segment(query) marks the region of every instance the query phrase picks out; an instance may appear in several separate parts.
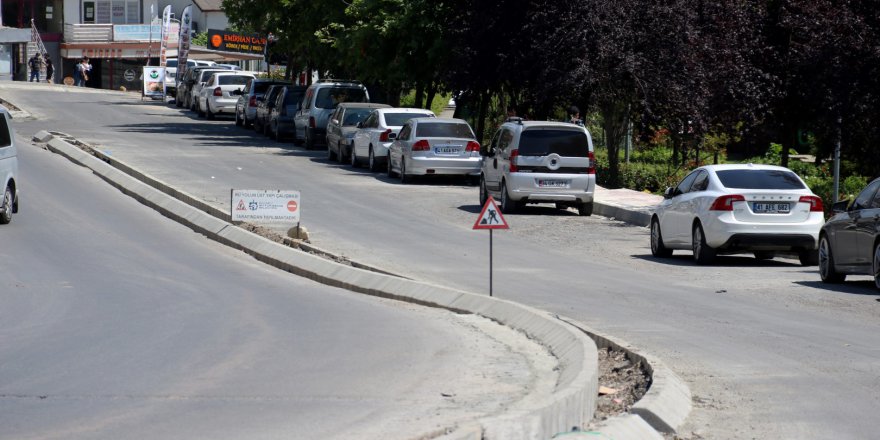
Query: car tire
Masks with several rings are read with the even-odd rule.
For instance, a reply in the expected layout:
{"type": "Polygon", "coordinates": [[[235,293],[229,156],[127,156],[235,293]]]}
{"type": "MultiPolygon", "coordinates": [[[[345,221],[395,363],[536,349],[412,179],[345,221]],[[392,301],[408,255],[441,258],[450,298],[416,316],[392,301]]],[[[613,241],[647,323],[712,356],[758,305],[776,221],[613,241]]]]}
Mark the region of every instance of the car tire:
{"type": "MultiPolygon", "coordinates": [[[[327,150],[327,160],[330,161],[336,160],[336,159],[339,155],[338,151],[336,152],[331,148],[329,143],[328,141],[327,150]]],[[[338,149],[338,143],[337,141],[337,151],[338,149]]]]}
{"type": "Polygon", "coordinates": [[[753,254],[756,259],[759,260],[770,260],[774,258],[776,256],[775,252],[771,251],[755,251],[753,254]]]}
{"type": "Polygon", "coordinates": [[[798,252],[798,257],[801,265],[806,267],[807,266],[814,266],[818,265],[819,258],[818,254],[818,250],[807,250],[798,252]]]}
{"type": "Polygon", "coordinates": [[[818,261],[820,277],[823,282],[828,283],[839,283],[845,280],[846,275],[838,272],[834,266],[834,261],[829,241],[825,235],[820,238],[818,254],[819,262],[818,261]]]}
{"type": "Polygon", "coordinates": [[[247,118],[247,114],[246,113],[242,115],[243,123],[243,127],[248,128],[252,128],[253,126],[253,121],[251,121],[247,118]]]}
{"type": "Polygon", "coordinates": [[[346,163],[348,159],[348,157],[346,154],[346,146],[345,146],[339,142],[337,144],[337,161],[341,164],[346,163]]]}
{"type": "Polygon", "coordinates": [[[240,127],[243,126],[243,123],[240,117],[239,118],[239,113],[237,110],[235,113],[235,125],[240,127]]]}
{"type": "Polygon", "coordinates": [[[377,161],[375,157],[374,152],[372,148],[370,148],[369,151],[368,162],[369,166],[369,170],[372,172],[378,172],[379,170],[377,161]]]}
{"type": "Polygon", "coordinates": [[[391,161],[390,158],[390,152],[389,155],[386,161],[386,171],[387,177],[392,178],[394,177],[394,174],[391,161]]]}
{"type": "Polygon", "coordinates": [[[506,182],[503,181],[501,187],[501,209],[502,213],[507,214],[512,213],[516,211],[517,205],[514,201],[510,199],[506,186],[506,182]]]}
{"type": "Polygon", "coordinates": [[[5,190],[3,195],[2,206],[4,208],[2,214],[0,214],[0,224],[9,224],[12,219],[13,204],[14,202],[13,197],[13,193],[11,188],[7,186],[5,190]]]}
{"type": "Polygon", "coordinates": [[[484,178],[481,174],[479,185],[479,199],[480,207],[484,207],[489,197],[484,178]]]}
{"type": "Polygon", "coordinates": [[[715,259],[717,252],[715,249],[710,247],[706,242],[704,231],[700,223],[696,223],[692,231],[692,243],[693,257],[696,262],[701,265],[711,264],[715,259]]]}
{"type": "Polygon", "coordinates": [[[874,277],[875,287],[880,290],[880,241],[874,245],[874,252],[872,268],[874,277]]]}
{"type": "Polygon", "coordinates": [[[593,202],[588,202],[578,206],[578,212],[580,216],[591,216],[593,212],[594,204],[593,202]]]}
{"type": "Polygon", "coordinates": [[[359,161],[356,155],[354,146],[353,142],[352,142],[349,155],[349,164],[354,168],[358,168],[359,166],[359,161]]]}
{"type": "Polygon", "coordinates": [[[672,249],[666,248],[662,236],[658,218],[653,218],[651,223],[650,238],[651,252],[654,257],[663,258],[670,257],[673,253],[672,249]]]}
{"type": "Polygon", "coordinates": [[[405,162],[405,158],[401,157],[399,176],[402,184],[406,184],[411,182],[411,178],[406,174],[405,162]]]}
{"type": "Polygon", "coordinates": [[[178,99],[175,94],[175,106],[179,108],[182,108],[183,106],[183,102],[179,99],[178,99]]]}
{"type": "Polygon", "coordinates": [[[305,146],[306,150],[313,150],[314,148],[314,140],[310,130],[307,127],[305,134],[305,146]]]}
{"type": "Polygon", "coordinates": [[[207,119],[210,120],[214,120],[215,118],[215,114],[211,111],[209,102],[206,106],[205,114],[207,119]]]}
{"type": "Polygon", "coordinates": [[[202,108],[201,107],[200,103],[197,102],[196,105],[198,117],[205,117],[206,115],[202,108]]]}

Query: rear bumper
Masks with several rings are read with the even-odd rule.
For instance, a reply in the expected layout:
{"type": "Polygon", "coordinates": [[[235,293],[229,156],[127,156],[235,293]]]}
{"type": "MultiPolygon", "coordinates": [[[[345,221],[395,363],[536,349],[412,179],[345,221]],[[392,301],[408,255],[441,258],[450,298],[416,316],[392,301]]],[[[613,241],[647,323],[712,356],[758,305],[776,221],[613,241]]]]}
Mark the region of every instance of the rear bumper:
{"type": "Polygon", "coordinates": [[[817,242],[814,236],[806,234],[747,234],[735,234],[729,237],[718,249],[726,251],[761,250],[775,250],[779,251],[796,250],[815,250],[817,247],[817,242]]]}
{"type": "Polygon", "coordinates": [[[712,216],[702,219],[707,244],[714,248],[733,251],[738,250],[776,250],[817,249],[819,233],[824,222],[824,216],[822,212],[811,213],[807,221],[792,223],[746,223],[735,220],[731,212],[724,212],[716,217],[712,216]]]}
{"type": "Polygon", "coordinates": [[[480,156],[468,158],[446,158],[442,159],[434,158],[411,158],[406,168],[407,174],[418,175],[429,175],[433,174],[442,175],[480,175],[480,156]]]}
{"type": "Polygon", "coordinates": [[[237,100],[227,99],[212,99],[208,98],[208,105],[211,111],[215,113],[227,113],[234,114],[237,100]]]}
{"type": "Polygon", "coordinates": [[[507,186],[511,200],[533,203],[550,202],[566,202],[587,203],[593,201],[595,188],[595,174],[556,174],[534,173],[509,173],[507,186]],[[569,182],[567,188],[543,188],[538,186],[538,181],[543,179],[550,180],[565,180],[569,182]]]}

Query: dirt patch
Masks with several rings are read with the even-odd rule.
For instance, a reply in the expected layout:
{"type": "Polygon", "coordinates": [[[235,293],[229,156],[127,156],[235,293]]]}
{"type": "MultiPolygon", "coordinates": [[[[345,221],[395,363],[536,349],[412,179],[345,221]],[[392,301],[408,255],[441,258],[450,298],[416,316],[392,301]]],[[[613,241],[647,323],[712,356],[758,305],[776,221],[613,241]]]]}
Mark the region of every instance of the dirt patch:
{"type": "Polygon", "coordinates": [[[598,352],[599,364],[599,381],[600,391],[597,403],[597,408],[590,425],[596,425],[610,417],[628,413],[633,405],[648,391],[651,379],[641,362],[634,363],[628,359],[626,352],[609,348],[600,348],[598,352]]]}

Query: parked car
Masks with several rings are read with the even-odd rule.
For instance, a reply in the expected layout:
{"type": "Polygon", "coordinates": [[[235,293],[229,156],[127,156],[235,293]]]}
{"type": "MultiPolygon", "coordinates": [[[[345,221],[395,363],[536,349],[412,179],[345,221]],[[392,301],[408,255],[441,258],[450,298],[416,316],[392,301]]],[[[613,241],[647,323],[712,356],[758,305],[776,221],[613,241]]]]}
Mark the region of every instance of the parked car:
{"type": "Polygon", "coordinates": [[[270,110],[276,105],[278,95],[281,91],[283,86],[282,84],[275,84],[268,87],[261,101],[258,98],[253,127],[256,132],[268,135],[270,110]]]}
{"type": "Polygon", "coordinates": [[[180,106],[188,109],[192,108],[191,95],[193,85],[197,82],[201,71],[208,69],[223,70],[210,66],[196,66],[187,69],[183,76],[178,84],[178,88],[175,94],[175,101],[180,104],[180,106]]]}
{"type": "Polygon", "coordinates": [[[358,129],[357,125],[364,120],[374,109],[381,108],[390,108],[390,106],[384,104],[368,103],[340,103],[331,116],[327,126],[327,132],[326,137],[328,149],[328,159],[336,159],[341,163],[345,162],[348,158],[352,147],[351,143],[358,129]]]}
{"type": "Polygon", "coordinates": [[[269,136],[280,141],[284,139],[292,138],[294,133],[294,124],[293,117],[297,108],[302,101],[305,94],[306,86],[287,85],[282,87],[277,97],[274,105],[269,111],[269,136]]]}
{"type": "Polygon", "coordinates": [[[240,126],[251,127],[256,116],[256,111],[258,104],[270,86],[278,84],[282,85],[290,83],[281,81],[263,78],[255,78],[249,82],[238,96],[235,115],[235,123],[240,126]]]}
{"type": "Polygon", "coordinates": [[[822,200],[812,192],[798,175],[784,167],[753,164],[705,165],[689,173],[676,187],[667,189],[651,220],[651,251],[654,256],[667,257],[676,249],[691,250],[697,263],[704,264],[712,262],[717,254],[753,252],[757,259],[771,259],[780,251],[797,253],[802,265],[815,265],[818,257],[817,248],[824,217],[822,200]]]}
{"type": "Polygon", "coordinates": [[[202,89],[210,77],[213,73],[225,72],[229,72],[229,69],[222,69],[211,68],[207,69],[198,70],[197,76],[189,89],[189,98],[190,110],[197,112],[200,116],[204,111],[204,109],[200,107],[199,97],[202,89]]]}
{"type": "Polygon", "coordinates": [[[832,205],[833,216],[825,223],[820,232],[818,257],[819,271],[822,282],[835,283],[843,282],[847,275],[873,275],[875,287],[880,289],[880,177],[870,182],[850,204],[846,199],[832,205]]]}
{"type": "Polygon", "coordinates": [[[380,171],[380,165],[385,165],[388,154],[388,149],[392,142],[391,134],[399,132],[405,122],[412,118],[427,117],[435,117],[434,113],[429,110],[414,108],[384,108],[374,110],[358,127],[353,139],[350,160],[351,166],[356,167],[366,158],[370,171],[380,171]]]}
{"type": "Polygon", "coordinates": [[[596,182],[594,149],[589,131],[582,126],[567,123],[544,121],[524,121],[520,118],[510,118],[495,132],[490,145],[481,149],[480,202],[482,206],[490,195],[499,199],[502,211],[508,214],[528,203],[554,203],[559,209],[576,208],[581,216],[592,215],[596,182]]]}
{"type": "Polygon", "coordinates": [[[11,117],[5,108],[0,107],[0,177],[3,183],[3,196],[0,202],[0,224],[7,224],[11,222],[13,214],[18,212],[19,208],[18,173],[18,166],[17,151],[15,139],[11,124],[11,117]]]}
{"type": "Polygon", "coordinates": [[[295,143],[305,143],[306,149],[312,149],[318,145],[326,144],[326,129],[330,114],[340,102],[369,102],[369,96],[366,88],[359,81],[324,79],[310,85],[302,102],[294,117],[295,125],[295,143]]]}
{"type": "Polygon", "coordinates": [[[460,175],[474,178],[480,174],[480,147],[470,126],[466,121],[460,119],[427,117],[410,119],[403,126],[390,147],[386,167],[388,176],[398,175],[403,183],[408,182],[413,175],[460,175]]]}
{"type": "Polygon", "coordinates": [[[199,104],[200,111],[198,116],[206,115],[207,119],[214,119],[217,114],[225,114],[234,115],[238,96],[231,93],[234,91],[239,91],[246,85],[248,80],[254,79],[254,75],[246,73],[229,71],[215,73],[211,76],[200,91],[199,104]]]}
{"type": "MultiPolygon", "coordinates": [[[[178,108],[183,106],[181,101],[177,99],[177,89],[179,81],[177,80],[177,76],[179,69],[177,58],[170,58],[166,60],[166,73],[165,77],[166,87],[166,94],[175,96],[175,104],[178,108]]],[[[187,59],[186,68],[182,74],[185,75],[186,71],[197,66],[212,66],[216,63],[209,61],[195,60],[187,59]]]]}

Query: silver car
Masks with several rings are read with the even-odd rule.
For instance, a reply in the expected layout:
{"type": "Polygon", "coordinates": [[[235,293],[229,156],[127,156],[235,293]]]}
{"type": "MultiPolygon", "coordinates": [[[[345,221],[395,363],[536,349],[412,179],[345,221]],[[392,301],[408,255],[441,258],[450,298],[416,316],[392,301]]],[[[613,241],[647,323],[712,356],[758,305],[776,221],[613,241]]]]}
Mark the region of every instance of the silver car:
{"type": "Polygon", "coordinates": [[[472,178],[480,174],[480,146],[469,124],[465,120],[449,118],[426,118],[409,119],[402,127],[398,135],[390,134],[394,140],[389,149],[386,174],[390,177],[397,173],[403,183],[407,183],[412,175],[460,175],[472,178]]]}
{"type": "Polygon", "coordinates": [[[7,224],[11,222],[13,213],[17,213],[19,204],[18,181],[18,169],[17,152],[14,135],[11,126],[11,118],[8,112],[5,108],[0,107],[0,180],[3,184],[2,200],[0,200],[0,224],[7,224]]]}
{"type": "Polygon", "coordinates": [[[585,127],[568,123],[540,121],[524,121],[519,118],[511,118],[494,134],[491,144],[481,150],[482,160],[480,180],[480,201],[481,207],[490,195],[501,200],[501,210],[507,214],[528,203],[555,203],[558,208],[576,207],[580,215],[592,215],[595,186],[595,160],[591,135],[585,127]]]}

